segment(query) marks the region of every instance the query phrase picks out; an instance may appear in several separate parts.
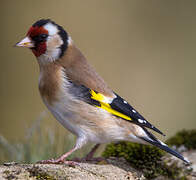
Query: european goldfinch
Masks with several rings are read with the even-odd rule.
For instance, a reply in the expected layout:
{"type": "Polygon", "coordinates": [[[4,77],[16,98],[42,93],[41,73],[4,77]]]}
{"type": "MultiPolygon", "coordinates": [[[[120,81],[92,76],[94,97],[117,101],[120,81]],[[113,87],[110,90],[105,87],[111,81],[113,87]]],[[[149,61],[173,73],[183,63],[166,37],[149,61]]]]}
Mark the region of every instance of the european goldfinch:
{"type": "Polygon", "coordinates": [[[87,61],[84,56],[76,46],[66,31],[60,26],[49,19],[41,19],[33,24],[28,31],[26,37],[15,45],[17,46],[30,48],[36,57],[40,68],[39,85],[39,89],[43,102],[54,116],[64,127],[77,136],[77,140],[75,146],[68,152],[57,159],[46,160],[40,161],[43,163],[65,163],[69,164],[72,161],[66,161],[66,159],[70,154],[83,146],[88,142],[92,142],[97,144],[86,158],[92,158],[92,156],[99,144],[118,141],[130,141],[144,144],[148,144],[156,146],[165,151],[177,157],[187,163],[189,162],[181,155],[177,152],[171,149],[165,144],[156,138],[152,133],[148,131],[148,128],[153,130],[163,135],[161,131],[151,124],[141,115],[126,101],[110,89],[110,88],[87,61]]]}

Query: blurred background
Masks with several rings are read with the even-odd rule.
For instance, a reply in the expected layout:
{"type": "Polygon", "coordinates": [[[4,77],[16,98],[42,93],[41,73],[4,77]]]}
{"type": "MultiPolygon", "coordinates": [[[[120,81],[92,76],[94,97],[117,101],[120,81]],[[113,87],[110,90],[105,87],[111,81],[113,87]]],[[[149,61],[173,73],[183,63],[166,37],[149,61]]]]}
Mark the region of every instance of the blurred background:
{"type": "MultiPolygon", "coordinates": [[[[50,18],[63,27],[68,31],[75,43],[82,51],[90,62],[113,89],[116,92],[126,99],[143,115],[153,124],[162,130],[169,137],[179,130],[196,128],[196,14],[196,0],[176,0],[172,1],[166,0],[139,0],[92,0],[81,1],[61,0],[56,1],[48,0],[27,0],[14,1],[0,0],[0,37],[1,41],[0,46],[0,99],[0,162],[11,159],[21,161],[35,161],[41,158],[46,158],[46,155],[40,155],[50,150],[56,156],[71,147],[75,141],[73,136],[64,129],[51,115],[43,104],[38,91],[38,83],[39,69],[35,58],[31,51],[21,48],[14,48],[13,45],[24,37],[29,27],[36,21],[42,18],[50,18]],[[28,157],[37,153],[41,156],[33,158],[29,157],[23,158],[24,150],[28,157]],[[17,158],[9,155],[17,153],[17,158]],[[45,146],[44,149],[39,149],[45,146]],[[34,149],[33,153],[30,151],[34,149]]],[[[84,155],[85,149],[78,152],[84,155]]]]}

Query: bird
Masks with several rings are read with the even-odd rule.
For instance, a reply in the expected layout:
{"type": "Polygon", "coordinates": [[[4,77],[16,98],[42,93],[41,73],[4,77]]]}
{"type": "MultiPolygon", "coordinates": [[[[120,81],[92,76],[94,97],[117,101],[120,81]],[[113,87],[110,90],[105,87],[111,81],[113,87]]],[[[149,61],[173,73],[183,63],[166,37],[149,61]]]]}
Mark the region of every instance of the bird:
{"type": "Polygon", "coordinates": [[[32,51],[36,58],[40,69],[39,80],[39,92],[44,103],[49,110],[62,126],[67,129],[77,137],[75,145],[72,149],[56,159],[42,160],[39,162],[44,163],[61,164],[59,163],[72,164],[75,162],[67,159],[68,156],[85,145],[89,142],[96,144],[90,152],[86,155],[84,159],[89,160],[93,158],[94,153],[100,144],[113,142],[128,141],[143,144],[153,145],[169,153],[187,163],[190,162],[180,154],[158,139],[151,131],[164,135],[161,131],[144,118],[141,114],[126,101],[110,88],[103,79],[88,62],[83,54],[76,46],[71,37],[64,28],[50,19],[40,19],[33,24],[29,29],[25,37],[14,46],[21,47],[27,47],[32,51]]]}

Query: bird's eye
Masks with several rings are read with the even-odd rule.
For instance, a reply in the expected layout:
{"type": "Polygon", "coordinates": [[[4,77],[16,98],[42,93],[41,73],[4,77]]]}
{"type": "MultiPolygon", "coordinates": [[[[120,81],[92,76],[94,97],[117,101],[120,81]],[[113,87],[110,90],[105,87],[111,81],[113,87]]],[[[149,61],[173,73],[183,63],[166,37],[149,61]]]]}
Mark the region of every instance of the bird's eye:
{"type": "Polygon", "coordinates": [[[32,38],[33,40],[38,43],[41,42],[47,41],[46,40],[48,36],[47,34],[41,34],[33,37],[32,38]]]}
{"type": "Polygon", "coordinates": [[[46,34],[41,34],[40,37],[41,39],[45,39],[49,36],[46,34]]]}

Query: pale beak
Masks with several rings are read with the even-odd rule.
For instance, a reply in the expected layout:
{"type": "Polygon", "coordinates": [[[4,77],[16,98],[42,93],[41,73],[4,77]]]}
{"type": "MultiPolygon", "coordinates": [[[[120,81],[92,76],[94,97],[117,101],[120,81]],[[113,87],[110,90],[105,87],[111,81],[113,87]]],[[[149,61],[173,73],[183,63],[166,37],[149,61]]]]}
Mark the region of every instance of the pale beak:
{"type": "Polygon", "coordinates": [[[33,42],[32,42],[28,36],[26,37],[19,42],[18,43],[17,42],[15,46],[22,47],[33,48],[34,46],[33,42]]]}

